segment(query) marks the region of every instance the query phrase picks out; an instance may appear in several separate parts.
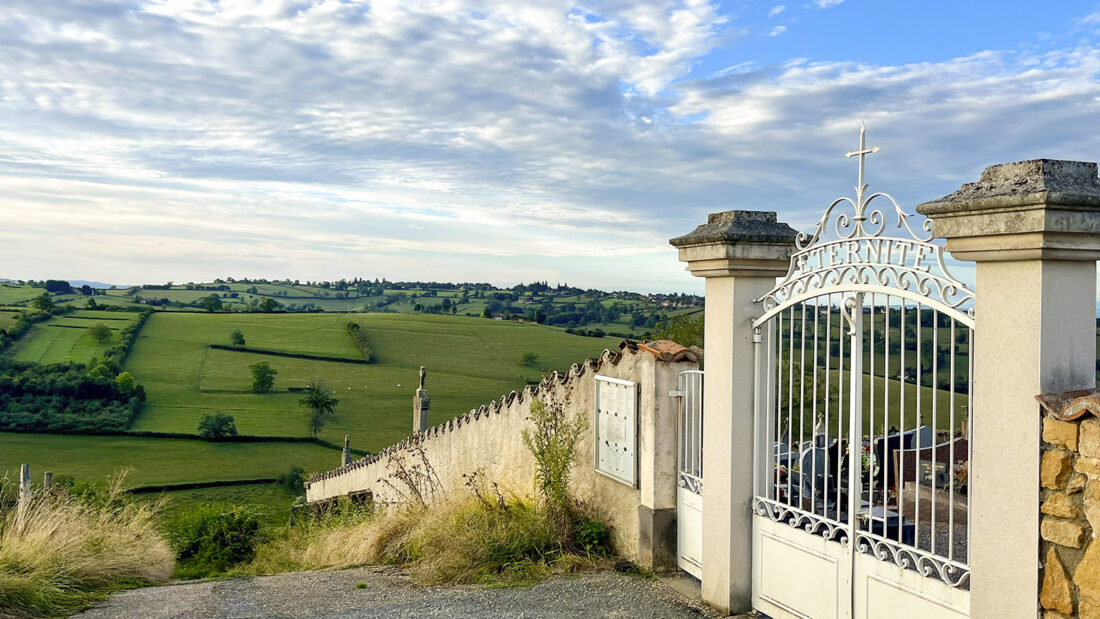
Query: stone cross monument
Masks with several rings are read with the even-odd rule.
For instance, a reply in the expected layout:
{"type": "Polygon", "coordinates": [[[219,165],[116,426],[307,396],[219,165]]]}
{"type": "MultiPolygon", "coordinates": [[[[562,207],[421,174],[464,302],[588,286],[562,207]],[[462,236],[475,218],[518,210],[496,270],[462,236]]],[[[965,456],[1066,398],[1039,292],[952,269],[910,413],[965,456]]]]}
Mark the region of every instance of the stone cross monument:
{"type": "Polygon", "coordinates": [[[428,427],[428,414],[430,406],[430,399],[425,388],[426,370],[424,366],[421,366],[419,372],[419,386],[413,398],[413,433],[424,432],[428,427]]]}

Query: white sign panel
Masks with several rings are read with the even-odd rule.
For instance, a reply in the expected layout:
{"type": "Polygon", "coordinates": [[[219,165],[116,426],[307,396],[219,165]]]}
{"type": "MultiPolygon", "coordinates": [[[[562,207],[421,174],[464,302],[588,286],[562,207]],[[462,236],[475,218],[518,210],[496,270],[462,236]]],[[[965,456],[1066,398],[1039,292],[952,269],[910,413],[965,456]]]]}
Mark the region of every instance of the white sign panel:
{"type": "Polygon", "coordinates": [[[601,376],[595,376],[596,382],[595,467],[597,471],[633,487],[636,483],[637,423],[636,407],[637,390],[634,382],[601,376]]]}

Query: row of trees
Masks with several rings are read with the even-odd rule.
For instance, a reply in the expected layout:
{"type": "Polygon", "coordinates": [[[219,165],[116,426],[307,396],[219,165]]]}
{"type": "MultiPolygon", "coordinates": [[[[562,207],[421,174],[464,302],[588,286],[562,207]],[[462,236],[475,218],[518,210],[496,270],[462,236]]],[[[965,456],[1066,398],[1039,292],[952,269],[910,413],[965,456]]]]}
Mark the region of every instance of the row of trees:
{"type": "Polygon", "coordinates": [[[125,431],[140,411],[145,400],[144,388],[136,384],[129,373],[122,372],[114,376],[105,376],[93,373],[84,364],[68,363],[47,365],[15,362],[0,358],[0,430],[14,431],[68,432],[87,433],[125,431]]]}

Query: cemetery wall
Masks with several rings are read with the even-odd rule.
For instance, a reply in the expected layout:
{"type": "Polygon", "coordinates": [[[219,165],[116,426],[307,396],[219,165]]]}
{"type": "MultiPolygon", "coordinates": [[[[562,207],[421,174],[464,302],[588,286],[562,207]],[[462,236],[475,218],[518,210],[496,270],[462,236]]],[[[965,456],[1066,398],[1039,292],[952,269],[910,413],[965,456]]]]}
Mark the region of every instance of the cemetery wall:
{"type": "Polygon", "coordinates": [[[579,443],[570,485],[575,498],[594,516],[610,525],[616,549],[624,556],[646,565],[662,564],[673,558],[653,555],[667,552],[658,538],[675,537],[674,520],[676,484],[676,422],[679,402],[668,394],[677,387],[679,372],[697,369],[702,351],[664,342],[641,344],[623,342],[618,351],[606,351],[599,357],[574,365],[567,373],[548,375],[543,381],[411,436],[384,450],[313,478],[307,485],[307,500],[313,504],[344,496],[369,495],[376,503],[397,504],[422,499],[428,503],[451,497],[473,496],[467,483],[474,472],[483,481],[523,496],[534,496],[534,461],[521,436],[530,425],[529,408],[536,398],[551,406],[560,405],[569,419],[584,418],[587,427],[579,443]],[[632,487],[595,471],[595,396],[597,375],[633,381],[639,385],[637,459],[638,483],[632,487]]]}
{"type": "Polygon", "coordinates": [[[1040,602],[1046,619],[1056,619],[1064,617],[1100,617],[1100,542],[1096,538],[1100,531],[1100,419],[1093,414],[1067,420],[1061,407],[1048,408],[1042,420],[1042,438],[1040,476],[1040,553],[1041,579],[1040,602]]]}

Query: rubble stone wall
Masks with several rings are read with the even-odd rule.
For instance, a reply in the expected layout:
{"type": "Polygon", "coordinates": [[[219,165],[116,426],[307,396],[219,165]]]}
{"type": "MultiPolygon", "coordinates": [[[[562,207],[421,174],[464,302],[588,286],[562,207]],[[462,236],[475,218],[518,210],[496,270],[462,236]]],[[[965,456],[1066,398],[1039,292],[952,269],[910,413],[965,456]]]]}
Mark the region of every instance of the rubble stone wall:
{"type": "Polygon", "coordinates": [[[1043,419],[1040,477],[1041,520],[1040,525],[1041,604],[1046,619],[1069,617],[1100,618],[1100,543],[1095,539],[1100,530],[1100,419],[1090,415],[1075,421],[1062,421],[1049,416],[1043,419]]]}

